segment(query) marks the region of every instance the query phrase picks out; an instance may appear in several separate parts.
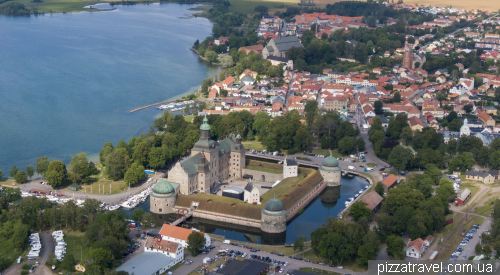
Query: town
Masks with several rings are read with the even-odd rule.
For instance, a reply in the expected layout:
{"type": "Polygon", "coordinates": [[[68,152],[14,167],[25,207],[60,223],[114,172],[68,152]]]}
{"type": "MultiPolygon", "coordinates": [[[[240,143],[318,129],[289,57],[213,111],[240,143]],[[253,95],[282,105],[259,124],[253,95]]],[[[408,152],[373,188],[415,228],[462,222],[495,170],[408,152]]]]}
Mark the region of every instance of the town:
{"type": "MultiPolygon", "coordinates": [[[[190,48],[204,60],[221,67],[220,72],[204,80],[196,93],[157,108],[162,112],[148,132],[117,144],[105,143],[95,164],[83,153],[73,156],[70,164],[42,157],[24,171],[13,166],[0,198],[1,219],[7,225],[1,228],[0,240],[15,252],[0,262],[0,269],[7,274],[50,269],[54,272],[81,272],[99,274],[309,274],[360,274],[368,271],[370,260],[400,260],[405,262],[470,260],[474,261],[499,259],[500,244],[500,117],[498,113],[500,97],[500,15],[496,12],[434,7],[404,3],[340,2],[317,8],[302,1],[302,8],[288,8],[270,15],[265,6],[257,6],[252,24],[229,16],[231,23],[214,25],[213,34],[190,48]],[[99,182],[106,178],[114,182],[104,185],[99,182]],[[32,180],[36,170],[41,179],[32,180]]],[[[217,22],[219,13],[227,14],[227,1],[216,1],[206,16],[217,22]]],[[[158,104],[132,110],[137,112],[158,104]]]]}

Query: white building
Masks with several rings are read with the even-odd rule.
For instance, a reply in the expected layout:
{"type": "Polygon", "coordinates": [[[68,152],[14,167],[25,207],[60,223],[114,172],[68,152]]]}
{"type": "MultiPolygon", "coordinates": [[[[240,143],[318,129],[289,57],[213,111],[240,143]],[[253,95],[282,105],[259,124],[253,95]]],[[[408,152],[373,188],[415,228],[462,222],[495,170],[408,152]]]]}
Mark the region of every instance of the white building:
{"type": "Polygon", "coordinates": [[[174,259],[174,265],[180,262],[184,259],[184,247],[177,242],[173,242],[167,241],[161,238],[148,237],[145,244],[145,248],[144,252],[156,252],[161,253],[173,259],[174,259]]]}
{"type": "MultiPolygon", "coordinates": [[[[187,245],[189,235],[194,231],[198,230],[195,230],[179,227],[167,224],[163,224],[163,225],[159,233],[159,234],[163,240],[173,242],[179,243],[183,248],[186,248],[188,244],[187,245]]],[[[197,231],[205,237],[205,247],[210,246],[211,244],[211,239],[209,235],[205,233],[197,231]]]]}
{"type": "Polygon", "coordinates": [[[244,201],[251,204],[260,204],[260,193],[258,189],[250,182],[245,186],[244,191],[244,201]]]}
{"type": "Polygon", "coordinates": [[[464,120],[464,124],[463,125],[460,129],[460,136],[466,135],[464,136],[470,136],[470,129],[468,125],[468,121],[466,117],[464,120]]]}
{"type": "Polygon", "coordinates": [[[298,175],[298,164],[295,159],[287,158],[286,158],[283,164],[283,179],[291,177],[297,177],[298,175]]]}

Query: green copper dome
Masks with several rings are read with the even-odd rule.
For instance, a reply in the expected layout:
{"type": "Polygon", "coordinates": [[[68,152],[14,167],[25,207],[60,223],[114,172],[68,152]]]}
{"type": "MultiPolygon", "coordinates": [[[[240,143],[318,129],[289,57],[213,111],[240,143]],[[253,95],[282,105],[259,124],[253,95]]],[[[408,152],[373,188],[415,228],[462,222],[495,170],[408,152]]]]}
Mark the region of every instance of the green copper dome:
{"type": "Polygon", "coordinates": [[[208,125],[208,120],[205,114],[205,117],[204,117],[202,125],[200,126],[200,130],[207,130],[209,131],[211,129],[209,123],[208,125]]]}
{"type": "Polygon", "coordinates": [[[327,167],[338,167],[339,163],[336,157],[329,156],[325,158],[322,163],[322,166],[327,167]]]}
{"type": "Polygon", "coordinates": [[[265,205],[265,207],[264,209],[268,211],[275,211],[275,212],[279,211],[283,211],[284,209],[284,207],[281,201],[277,199],[273,198],[274,199],[270,199],[265,205]]]}
{"type": "Polygon", "coordinates": [[[241,135],[239,133],[236,137],[236,139],[241,139],[241,135]]]}
{"type": "Polygon", "coordinates": [[[174,192],[175,190],[171,183],[165,180],[161,180],[155,184],[153,188],[153,192],[157,194],[169,194],[174,192]]]}

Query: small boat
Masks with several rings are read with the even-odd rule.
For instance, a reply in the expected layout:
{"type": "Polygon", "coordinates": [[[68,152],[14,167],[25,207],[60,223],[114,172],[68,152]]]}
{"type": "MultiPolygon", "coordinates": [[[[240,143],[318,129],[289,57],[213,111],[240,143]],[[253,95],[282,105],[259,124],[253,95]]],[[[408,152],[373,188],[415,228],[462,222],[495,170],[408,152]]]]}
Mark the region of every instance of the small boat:
{"type": "Polygon", "coordinates": [[[359,197],[359,194],[357,194],[354,196],[355,198],[359,197]]]}
{"type": "Polygon", "coordinates": [[[111,211],[112,211],[116,210],[120,208],[120,205],[113,205],[109,206],[108,210],[111,211]]]}
{"type": "Polygon", "coordinates": [[[357,193],[361,194],[365,191],[363,190],[361,190],[357,193]]]}

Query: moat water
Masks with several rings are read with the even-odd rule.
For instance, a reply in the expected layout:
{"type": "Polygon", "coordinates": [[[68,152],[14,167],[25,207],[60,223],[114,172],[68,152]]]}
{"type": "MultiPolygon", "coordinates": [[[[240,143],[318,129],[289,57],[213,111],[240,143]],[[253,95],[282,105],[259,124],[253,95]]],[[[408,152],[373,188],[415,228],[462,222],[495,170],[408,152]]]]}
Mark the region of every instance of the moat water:
{"type": "MultiPolygon", "coordinates": [[[[304,236],[310,241],[310,234],[324,223],[328,217],[338,217],[339,213],[345,209],[345,201],[349,198],[354,197],[360,190],[365,188],[369,183],[364,177],[355,177],[350,179],[342,177],[342,185],[339,187],[329,187],[326,189],[308,205],[304,212],[288,222],[286,232],[282,234],[268,234],[261,231],[260,229],[235,225],[197,218],[191,218],[181,226],[190,228],[194,227],[204,232],[224,236],[229,239],[262,244],[276,244],[293,243],[298,236],[304,236]]],[[[157,225],[175,220],[176,214],[154,214],[157,225]]],[[[139,208],[149,213],[149,199],[144,203],[140,205],[135,209],[139,208]]],[[[128,214],[131,214],[133,210],[122,210],[128,214]]]]}
{"type": "Polygon", "coordinates": [[[173,98],[185,93],[194,91],[203,79],[218,74],[219,68],[210,65],[198,58],[197,54],[189,49],[197,38],[201,41],[211,34],[212,24],[207,18],[193,17],[194,11],[187,10],[199,5],[163,4],[150,5],[115,6],[116,10],[99,12],[86,12],[25,17],[0,16],[0,168],[6,176],[14,163],[20,170],[29,165],[35,165],[35,159],[43,155],[69,163],[74,154],[86,152],[93,160],[106,141],[116,144],[147,131],[160,111],[153,108],[129,114],[132,109],[173,98]]]}

